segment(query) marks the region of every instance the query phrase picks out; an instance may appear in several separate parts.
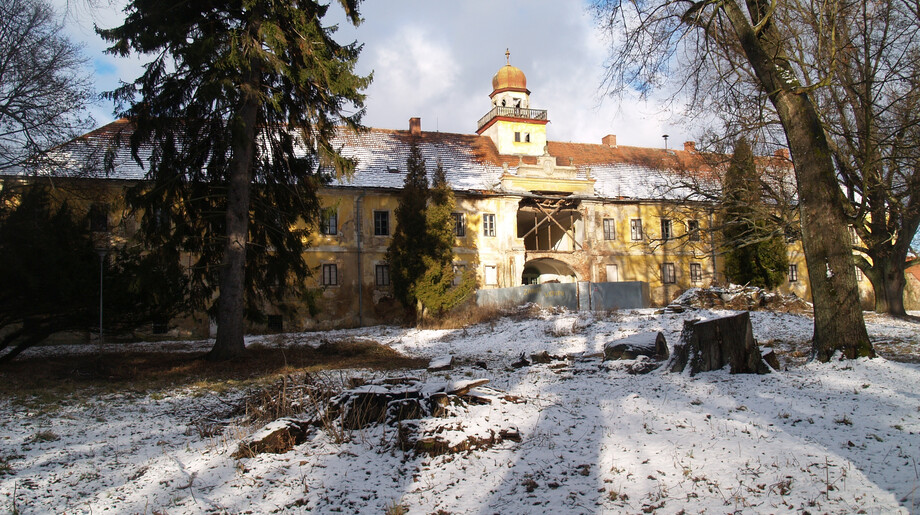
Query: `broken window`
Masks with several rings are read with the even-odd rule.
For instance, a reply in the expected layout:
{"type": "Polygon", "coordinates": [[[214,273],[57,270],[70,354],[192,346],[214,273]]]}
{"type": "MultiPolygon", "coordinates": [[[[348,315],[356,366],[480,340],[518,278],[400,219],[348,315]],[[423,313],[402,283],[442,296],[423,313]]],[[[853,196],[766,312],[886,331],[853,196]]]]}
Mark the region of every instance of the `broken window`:
{"type": "Polygon", "coordinates": [[[374,236],[387,236],[390,234],[389,229],[389,211],[374,211],[374,236]]]}
{"type": "Polygon", "coordinates": [[[700,241],[701,238],[699,230],[700,229],[700,225],[698,220],[688,220],[687,223],[688,241],[700,241]]]}
{"type": "Polygon", "coordinates": [[[676,274],[675,267],[673,263],[664,263],[662,266],[662,282],[665,284],[671,284],[676,283],[676,274]]]}
{"type": "Polygon", "coordinates": [[[454,226],[454,237],[465,237],[465,217],[463,213],[452,213],[452,215],[454,226]]]}
{"type": "Polygon", "coordinates": [[[642,223],[642,219],[630,219],[630,223],[631,241],[638,241],[643,239],[642,223]]]}
{"type": "Polygon", "coordinates": [[[668,240],[673,237],[672,228],[672,221],[669,219],[662,218],[660,222],[661,228],[661,240],[668,240]]]}
{"type": "Polygon", "coordinates": [[[335,208],[327,208],[322,212],[321,231],[322,235],[335,235],[338,233],[337,224],[337,212],[335,208]]]}
{"type": "Polygon", "coordinates": [[[483,216],[483,235],[487,237],[496,237],[496,229],[495,214],[485,213],[483,216]]]}
{"type": "Polygon", "coordinates": [[[616,236],[615,225],[615,220],[608,218],[603,219],[604,240],[615,240],[616,236]]]}

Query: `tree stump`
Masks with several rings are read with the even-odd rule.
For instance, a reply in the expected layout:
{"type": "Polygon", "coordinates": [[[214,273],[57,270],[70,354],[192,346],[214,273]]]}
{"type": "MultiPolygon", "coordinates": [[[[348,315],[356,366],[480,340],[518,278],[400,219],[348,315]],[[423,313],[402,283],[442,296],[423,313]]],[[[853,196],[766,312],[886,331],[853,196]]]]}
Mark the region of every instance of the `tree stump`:
{"type": "Polygon", "coordinates": [[[665,338],[661,332],[650,332],[637,334],[618,340],[604,344],[604,360],[622,360],[635,359],[640,356],[646,356],[659,361],[667,359],[669,354],[665,338]]]}
{"type": "Polygon", "coordinates": [[[765,374],[771,371],[762,358],[760,350],[753,336],[749,313],[743,312],[738,314],[700,322],[696,320],[685,321],[679,342],[674,349],[674,353],[669,366],[671,372],[683,372],[689,364],[691,376],[701,372],[718,370],[730,364],[730,374],[749,373],[765,374]]]}

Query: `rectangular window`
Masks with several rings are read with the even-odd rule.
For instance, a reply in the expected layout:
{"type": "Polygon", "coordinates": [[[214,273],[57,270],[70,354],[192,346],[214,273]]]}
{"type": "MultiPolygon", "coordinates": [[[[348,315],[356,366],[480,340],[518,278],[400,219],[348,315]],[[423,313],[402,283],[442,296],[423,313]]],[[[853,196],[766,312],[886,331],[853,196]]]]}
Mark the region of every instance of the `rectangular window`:
{"type": "Polygon", "coordinates": [[[484,265],[484,277],[486,285],[498,285],[497,272],[497,267],[494,265],[484,265]]]}
{"type": "Polygon", "coordinates": [[[642,223],[641,219],[632,219],[630,221],[631,241],[638,241],[643,239],[642,223]]]}
{"type": "Polygon", "coordinates": [[[793,264],[792,264],[789,265],[788,274],[788,278],[789,282],[798,282],[797,265],[793,264]]]}
{"type": "Polygon", "coordinates": [[[861,269],[857,266],[855,269],[856,280],[860,283],[863,279],[863,274],[861,269]]]}
{"type": "Polygon", "coordinates": [[[90,228],[91,232],[104,232],[108,231],[108,205],[104,204],[93,204],[90,209],[90,228]]]}
{"type": "Polygon", "coordinates": [[[688,241],[701,241],[700,230],[700,225],[698,220],[688,220],[687,223],[688,241]]]}
{"type": "Polygon", "coordinates": [[[856,230],[854,226],[850,225],[849,227],[848,225],[848,230],[850,238],[850,242],[852,245],[856,245],[859,241],[858,235],[856,230]]]}
{"type": "Polygon", "coordinates": [[[332,286],[338,284],[337,264],[322,264],[322,284],[325,286],[332,286]]]}
{"type": "Polygon", "coordinates": [[[676,274],[675,267],[673,263],[664,263],[662,266],[662,282],[665,284],[671,284],[676,283],[676,274]]]}
{"type": "Polygon", "coordinates": [[[268,330],[271,332],[283,332],[283,319],[282,315],[268,315],[267,320],[268,330]]]}
{"type": "Polygon", "coordinates": [[[452,283],[455,286],[459,285],[463,279],[463,275],[465,271],[465,265],[459,264],[461,265],[453,265],[453,274],[454,274],[452,283]]]}
{"type": "Polygon", "coordinates": [[[388,264],[377,264],[375,270],[375,284],[378,286],[389,286],[390,284],[389,269],[388,264]]]}
{"type": "Polygon", "coordinates": [[[334,208],[328,208],[322,211],[321,232],[324,235],[338,235],[337,222],[337,210],[334,208]]]}
{"type": "Polygon", "coordinates": [[[374,236],[387,236],[390,234],[389,227],[389,211],[374,211],[374,236]]]}
{"type": "Polygon", "coordinates": [[[696,284],[700,283],[702,280],[702,267],[700,263],[691,263],[689,271],[690,273],[690,277],[691,283],[696,284]]]}
{"type": "Polygon", "coordinates": [[[454,224],[454,233],[455,237],[465,237],[465,217],[463,213],[452,213],[452,216],[454,224]]]}
{"type": "Polygon", "coordinates": [[[615,220],[608,218],[603,219],[604,240],[616,240],[615,220]]]}
{"type": "Polygon", "coordinates": [[[514,135],[514,141],[517,142],[521,142],[521,132],[515,132],[514,135]]]}
{"type": "Polygon", "coordinates": [[[672,222],[670,219],[666,219],[662,218],[660,222],[661,228],[661,240],[668,240],[673,237],[672,230],[672,222]]]}
{"type": "Polygon", "coordinates": [[[619,282],[618,268],[618,264],[608,264],[605,266],[606,270],[606,278],[607,282],[619,282]]]}
{"type": "Polygon", "coordinates": [[[487,237],[495,237],[496,233],[496,229],[495,214],[485,213],[483,216],[483,235],[487,237]]]}

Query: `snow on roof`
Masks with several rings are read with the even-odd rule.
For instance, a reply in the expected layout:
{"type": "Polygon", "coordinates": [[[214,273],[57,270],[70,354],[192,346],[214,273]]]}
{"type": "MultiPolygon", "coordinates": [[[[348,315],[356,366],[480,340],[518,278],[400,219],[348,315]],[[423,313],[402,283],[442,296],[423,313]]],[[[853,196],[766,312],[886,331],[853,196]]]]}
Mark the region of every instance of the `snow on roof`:
{"type": "MultiPolygon", "coordinates": [[[[548,142],[547,149],[560,166],[575,166],[577,179],[595,179],[595,195],[604,198],[640,199],[683,198],[685,193],[672,188],[676,162],[686,172],[687,162],[691,168],[706,169],[705,163],[692,152],[647,148],[576,143],[548,142]]],[[[490,137],[471,134],[422,132],[417,141],[431,178],[438,162],[443,165],[448,182],[454,190],[470,192],[490,191],[501,193],[501,177],[506,167],[513,174],[520,164],[536,164],[536,156],[500,155],[490,137]]],[[[136,181],[145,179],[147,168],[134,160],[127,142],[131,129],[131,123],[123,119],[111,123],[64,144],[51,154],[52,166],[45,166],[42,171],[11,170],[3,173],[8,176],[44,175],[136,181]]],[[[334,139],[333,144],[347,157],[356,159],[356,170],[350,177],[334,179],[331,187],[378,188],[399,189],[403,186],[412,137],[407,130],[370,129],[359,133],[343,130],[334,139]]],[[[142,147],[139,152],[142,163],[149,159],[151,147],[142,147]]]]}

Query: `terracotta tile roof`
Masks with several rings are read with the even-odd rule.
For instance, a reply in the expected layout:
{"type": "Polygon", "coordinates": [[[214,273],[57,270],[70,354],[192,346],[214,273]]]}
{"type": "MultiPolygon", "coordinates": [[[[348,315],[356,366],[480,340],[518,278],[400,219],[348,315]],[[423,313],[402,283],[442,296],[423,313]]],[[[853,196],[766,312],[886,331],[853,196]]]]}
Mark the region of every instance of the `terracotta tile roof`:
{"type": "MultiPolygon", "coordinates": [[[[599,197],[633,199],[680,198],[681,192],[673,191],[672,186],[682,174],[705,175],[710,171],[700,154],[678,150],[561,142],[549,141],[547,147],[559,166],[575,165],[580,180],[589,176],[596,180],[595,191],[599,197]]],[[[449,182],[456,191],[494,191],[500,194],[500,180],[505,164],[512,173],[520,162],[536,164],[536,158],[500,154],[490,138],[473,134],[422,132],[418,143],[431,175],[439,159],[443,165],[449,182]]],[[[356,159],[357,167],[351,178],[333,181],[332,186],[366,188],[402,188],[410,146],[410,133],[404,130],[370,129],[362,133],[342,132],[333,141],[344,155],[356,159]]],[[[118,120],[88,133],[60,147],[56,153],[57,159],[63,164],[53,173],[64,176],[130,180],[144,180],[146,170],[134,161],[127,144],[113,149],[112,143],[119,138],[126,143],[131,127],[129,120],[118,120]],[[103,163],[112,163],[112,172],[106,175],[103,163]]],[[[150,148],[142,148],[139,153],[142,161],[149,159],[150,148]]],[[[7,172],[8,176],[24,173],[7,172]]]]}

